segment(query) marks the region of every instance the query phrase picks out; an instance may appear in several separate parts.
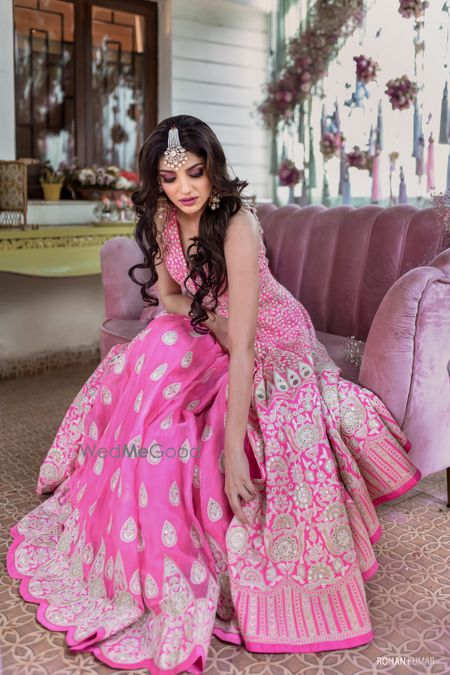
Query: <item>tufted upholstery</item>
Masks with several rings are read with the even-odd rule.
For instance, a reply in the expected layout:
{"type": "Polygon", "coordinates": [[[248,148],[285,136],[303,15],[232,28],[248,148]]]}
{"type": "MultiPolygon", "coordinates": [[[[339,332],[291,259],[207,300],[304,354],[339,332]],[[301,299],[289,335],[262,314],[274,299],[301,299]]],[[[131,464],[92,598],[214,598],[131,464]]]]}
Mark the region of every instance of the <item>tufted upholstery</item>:
{"type": "Polygon", "coordinates": [[[279,281],[300,299],[309,312],[316,330],[342,336],[352,336],[365,341],[376,312],[385,294],[398,278],[411,269],[430,262],[443,246],[443,233],[433,216],[432,209],[419,211],[409,206],[401,206],[385,209],[375,206],[361,208],[341,207],[330,209],[317,205],[301,209],[294,205],[278,209],[267,206],[261,217],[264,227],[267,252],[272,271],[279,281]]]}
{"type": "MultiPolygon", "coordinates": [[[[450,244],[432,209],[418,210],[411,206],[398,206],[384,209],[375,205],[362,208],[340,207],[329,209],[319,205],[302,208],[292,204],[278,209],[272,205],[260,205],[257,210],[263,227],[267,252],[272,273],[304,304],[310,314],[319,339],[342,370],[342,375],[374,391],[386,404],[411,440],[411,457],[425,476],[450,465],[450,249],[443,250],[450,244]],[[348,336],[354,336],[365,343],[361,368],[344,357],[348,336]]],[[[145,317],[141,317],[143,306],[139,288],[127,277],[128,268],[142,257],[136,243],[122,236],[104,243],[101,253],[102,277],[104,286],[106,319],[101,330],[101,352],[103,357],[115,343],[128,341],[145,325],[139,318],[151,319],[161,308],[147,309],[145,317]]]]}

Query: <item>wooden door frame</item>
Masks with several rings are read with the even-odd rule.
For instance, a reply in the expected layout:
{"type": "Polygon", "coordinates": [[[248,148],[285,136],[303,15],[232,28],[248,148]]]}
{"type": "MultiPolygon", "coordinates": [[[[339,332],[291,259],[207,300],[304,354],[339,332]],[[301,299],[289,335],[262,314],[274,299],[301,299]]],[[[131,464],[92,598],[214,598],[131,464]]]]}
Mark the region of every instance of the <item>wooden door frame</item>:
{"type": "MultiPolygon", "coordinates": [[[[158,0],[68,0],[74,7],[74,81],[75,103],[74,109],[75,121],[75,152],[78,166],[93,166],[93,138],[94,130],[91,122],[92,110],[92,7],[97,6],[107,8],[113,11],[122,11],[138,14],[145,17],[144,53],[145,77],[142,83],[144,103],[143,133],[144,139],[157,124],[158,102],[158,0]]],[[[14,78],[16,67],[14,59],[14,78]]]]}
{"type": "MultiPolygon", "coordinates": [[[[144,105],[144,126],[143,133],[144,139],[157,124],[158,72],[158,6],[156,0],[75,0],[76,28],[83,30],[92,23],[92,6],[98,6],[117,11],[131,12],[145,17],[144,58],[146,76],[143,83],[144,105]]],[[[77,107],[77,119],[81,122],[76,132],[76,152],[79,164],[90,167],[93,163],[93,125],[88,123],[92,108],[92,73],[91,66],[92,44],[92,30],[87,30],[84,42],[76,39],[75,76],[75,88],[77,81],[84,79],[85,85],[84,90],[86,94],[85,98],[76,95],[77,107]]]]}

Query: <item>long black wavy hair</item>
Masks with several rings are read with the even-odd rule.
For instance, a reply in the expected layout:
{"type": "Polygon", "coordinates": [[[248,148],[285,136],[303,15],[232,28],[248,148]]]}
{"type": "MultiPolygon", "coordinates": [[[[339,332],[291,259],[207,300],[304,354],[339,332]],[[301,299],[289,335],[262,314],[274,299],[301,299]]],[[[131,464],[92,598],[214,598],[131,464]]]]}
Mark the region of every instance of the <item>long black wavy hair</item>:
{"type": "Polygon", "coordinates": [[[187,115],[177,115],[163,120],[146,139],[140,151],[139,158],[140,185],[132,197],[138,219],[135,231],[135,238],[144,256],[144,262],[135,265],[127,271],[131,279],[141,287],[143,301],[152,306],[159,305],[159,300],[149,294],[149,290],[158,280],[156,265],[163,257],[158,243],[155,219],[158,195],[158,174],[159,160],[167,148],[169,130],[173,125],[177,126],[181,145],[187,150],[205,159],[205,171],[220,197],[220,207],[213,211],[207,206],[201,216],[199,226],[199,236],[194,238],[187,251],[188,271],[184,286],[190,277],[196,288],[189,313],[193,329],[200,333],[208,332],[206,327],[198,325],[209,318],[202,301],[211,291],[212,305],[207,308],[214,311],[218,303],[218,297],[228,286],[224,247],[224,241],[230,217],[239,211],[245,199],[240,193],[248,186],[247,182],[229,176],[225,154],[217,137],[210,127],[198,118],[187,115]],[[150,277],[147,282],[139,281],[134,274],[135,269],[150,269],[150,277]],[[193,255],[190,251],[196,245],[197,249],[193,255]]]}

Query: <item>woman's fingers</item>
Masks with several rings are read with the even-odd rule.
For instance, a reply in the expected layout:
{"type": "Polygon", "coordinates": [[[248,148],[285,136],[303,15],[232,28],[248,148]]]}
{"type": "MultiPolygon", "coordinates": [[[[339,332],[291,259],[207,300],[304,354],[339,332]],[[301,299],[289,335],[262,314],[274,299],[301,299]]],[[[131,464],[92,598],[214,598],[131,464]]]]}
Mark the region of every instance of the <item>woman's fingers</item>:
{"type": "Polygon", "coordinates": [[[250,501],[255,495],[255,490],[251,487],[243,486],[239,492],[239,493],[242,498],[246,502],[250,501]]]}
{"type": "Polygon", "coordinates": [[[242,509],[241,505],[239,501],[239,497],[240,496],[236,495],[230,499],[230,504],[234,514],[236,515],[241,522],[242,523],[247,525],[249,524],[247,519],[242,509]]]}
{"type": "Polygon", "coordinates": [[[234,513],[239,519],[243,524],[249,524],[247,519],[244,513],[240,502],[240,498],[242,498],[246,504],[248,502],[256,495],[256,490],[251,482],[250,485],[243,485],[239,490],[235,490],[229,497],[230,505],[234,513]]]}

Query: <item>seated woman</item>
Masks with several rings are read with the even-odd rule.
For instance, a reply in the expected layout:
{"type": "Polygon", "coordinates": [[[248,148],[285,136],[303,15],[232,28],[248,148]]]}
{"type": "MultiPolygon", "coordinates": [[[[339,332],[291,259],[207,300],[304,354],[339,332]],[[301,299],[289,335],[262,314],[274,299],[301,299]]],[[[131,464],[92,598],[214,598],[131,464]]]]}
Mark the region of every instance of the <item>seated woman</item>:
{"type": "Polygon", "coordinates": [[[120,669],[148,668],[151,673],[203,672],[212,635],[255,652],[306,652],[342,649],[371,642],[373,636],[363,583],[378,569],[372,546],[382,532],[374,505],[403,494],[419,480],[420,474],[407,458],[408,440],[382,402],[371,392],[340,377],[340,371],[317,339],[307,310],[271,276],[260,225],[241,195],[246,183],[229,176],[223,149],[210,127],[194,117],[182,115],[163,120],[145,142],[140,154],[141,185],[134,198],[139,220],[135,234],[145,261],[129,270],[132,278],[139,267],[150,271],[149,282],[138,281],[144,299],[155,302],[150,289],[157,280],[164,310],[128,344],[113,347],[87,380],[66,413],[40,471],[37,493],[55,492],[10,530],[14,540],[8,554],[8,574],[23,581],[19,590],[25,599],[39,603],[38,620],[50,630],[66,631],[71,650],[90,651],[103,662],[120,669]]]}

